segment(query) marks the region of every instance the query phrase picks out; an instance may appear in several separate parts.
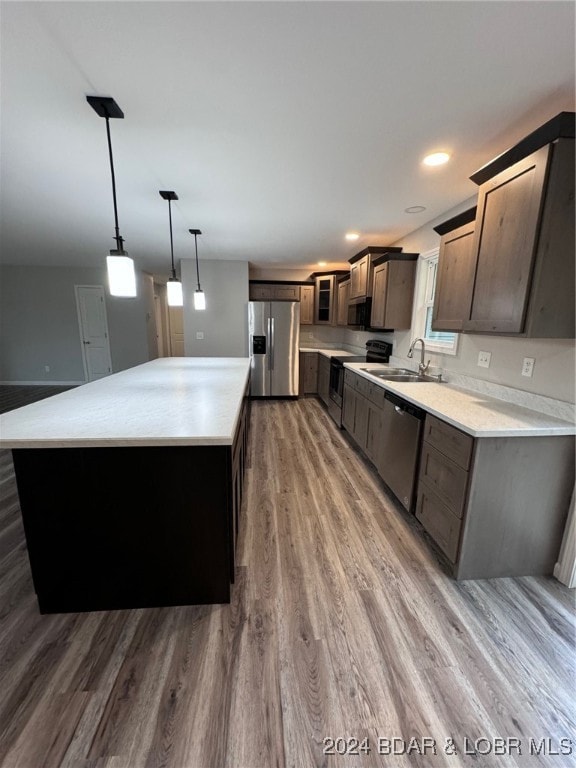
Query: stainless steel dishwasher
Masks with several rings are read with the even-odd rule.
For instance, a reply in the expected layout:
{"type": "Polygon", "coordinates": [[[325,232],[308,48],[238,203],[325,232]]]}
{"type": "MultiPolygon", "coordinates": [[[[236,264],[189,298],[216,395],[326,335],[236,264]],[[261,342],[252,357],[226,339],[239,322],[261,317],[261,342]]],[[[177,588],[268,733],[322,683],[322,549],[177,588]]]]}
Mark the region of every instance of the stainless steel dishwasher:
{"type": "Polygon", "coordinates": [[[385,395],[382,432],[382,449],[381,476],[390,489],[408,511],[412,511],[414,506],[416,479],[425,412],[394,394],[387,391],[385,395]]]}

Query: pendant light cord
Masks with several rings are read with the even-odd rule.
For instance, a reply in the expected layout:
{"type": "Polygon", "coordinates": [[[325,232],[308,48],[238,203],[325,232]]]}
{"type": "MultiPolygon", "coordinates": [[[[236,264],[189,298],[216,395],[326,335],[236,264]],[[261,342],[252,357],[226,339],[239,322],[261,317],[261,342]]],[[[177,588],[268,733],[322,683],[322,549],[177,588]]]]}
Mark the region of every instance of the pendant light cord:
{"type": "Polygon", "coordinates": [[[197,278],[197,283],[198,287],[197,290],[200,291],[201,289],[199,275],[198,257],[197,248],[197,236],[198,235],[194,234],[195,240],[195,250],[196,258],[197,278]]]}
{"type": "Polygon", "coordinates": [[[172,218],[171,213],[171,200],[169,197],[168,201],[169,209],[169,221],[170,235],[171,257],[171,263],[172,279],[176,280],[176,276],[174,263],[173,240],[172,218]]]}
{"type": "Polygon", "coordinates": [[[105,118],[106,122],[107,135],[109,152],[112,182],[113,201],[115,224],[115,238],[117,245],[117,250],[123,251],[123,239],[119,233],[118,216],[117,205],[116,190],[115,177],[110,129],[109,122],[109,115],[106,114],[105,118]]]}

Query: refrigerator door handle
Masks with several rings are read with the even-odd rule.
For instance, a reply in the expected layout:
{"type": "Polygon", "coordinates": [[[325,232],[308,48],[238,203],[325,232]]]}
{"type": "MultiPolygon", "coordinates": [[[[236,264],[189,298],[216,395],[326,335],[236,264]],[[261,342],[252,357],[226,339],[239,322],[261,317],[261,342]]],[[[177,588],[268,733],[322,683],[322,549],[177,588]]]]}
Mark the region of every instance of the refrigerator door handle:
{"type": "Polygon", "coordinates": [[[269,364],[270,370],[274,370],[274,327],[274,319],[273,317],[269,319],[270,326],[270,330],[269,335],[270,341],[269,364]]]}

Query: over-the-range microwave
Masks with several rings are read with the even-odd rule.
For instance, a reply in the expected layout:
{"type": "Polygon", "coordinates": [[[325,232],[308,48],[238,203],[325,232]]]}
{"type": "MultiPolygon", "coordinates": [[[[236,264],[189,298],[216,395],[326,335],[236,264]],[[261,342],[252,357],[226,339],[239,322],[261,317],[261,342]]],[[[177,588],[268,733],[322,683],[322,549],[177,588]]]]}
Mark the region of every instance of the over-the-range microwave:
{"type": "Polygon", "coordinates": [[[348,312],[348,327],[352,327],[361,330],[370,327],[371,305],[372,301],[371,297],[359,297],[354,299],[349,299],[348,312]]]}

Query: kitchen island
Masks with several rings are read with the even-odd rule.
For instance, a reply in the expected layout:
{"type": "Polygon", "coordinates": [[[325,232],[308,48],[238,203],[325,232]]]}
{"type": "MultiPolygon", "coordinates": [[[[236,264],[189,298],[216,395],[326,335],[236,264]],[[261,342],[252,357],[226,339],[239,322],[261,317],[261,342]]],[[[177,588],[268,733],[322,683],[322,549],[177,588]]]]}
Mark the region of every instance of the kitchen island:
{"type": "Polygon", "coordinates": [[[19,496],[35,590],[42,613],[230,602],[230,584],[234,579],[234,551],[238,528],[248,427],[248,391],[250,362],[248,358],[163,358],[135,367],[0,416],[0,448],[12,449],[19,496]]]}

